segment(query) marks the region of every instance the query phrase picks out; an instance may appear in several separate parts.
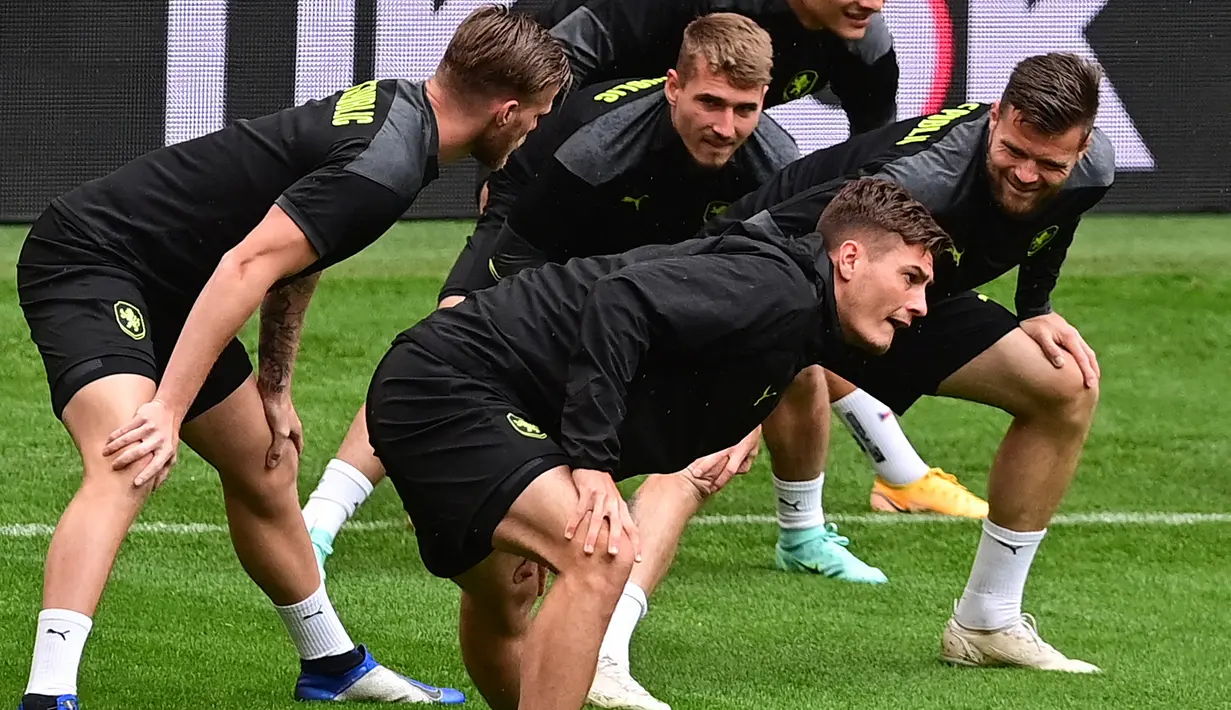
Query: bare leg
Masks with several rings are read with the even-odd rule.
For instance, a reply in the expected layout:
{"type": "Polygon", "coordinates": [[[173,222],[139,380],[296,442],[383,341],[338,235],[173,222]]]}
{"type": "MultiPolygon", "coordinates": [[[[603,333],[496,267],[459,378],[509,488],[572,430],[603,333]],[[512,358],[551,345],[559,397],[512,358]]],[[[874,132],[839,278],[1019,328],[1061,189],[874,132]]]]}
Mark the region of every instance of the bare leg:
{"type": "Polygon", "coordinates": [[[678,473],[648,476],[629,501],[629,508],[640,533],[642,542],[642,560],[634,564],[629,581],[644,591],[647,596],[651,595],[665,576],[674,560],[680,539],[690,519],[703,505],[705,498],[696,486],[687,480],[686,474],[678,473]]]}
{"type": "Polygon", "coordinates": [[[183,427],[183,440],[220,472],[232,543],[243,567],[274,604],[299,654],[304,675],[296,688],[296,698],[311,700],[426,701],[431,695],[379,664],[359,678],[340,683],[328,679],[341,677],[363,663],[366,657],[348,635],[328,597],[314,557],[311,542],[299,510],[296,482],[298,458],[290,447],[276,468],[265,468],[265,457],[272,440],[254,377],[250,377],[226,399],[183,427]]]}
{"type": "Polygon", "coordinates": [[[773,462],[774,477],[783,481],[801,482],[817,480],[824,471],[829,446],[830,404],[824,369],[813,365],[799,374],[788,388],[778,405],[766,420],[763,426],[765,441],[773,462]]]}
{"type": "Polygon", "coordinates": [[[84,472],[82,484],[61,518],[51,541],[47,556],[43,602],[44,608],[70,609],[90,617],[94,614],[118,550],[129,528],[151,491],[149,485],[137,490],[131,482],[141,467],[135,465],[116,472],[101,452],[111,432],[154,394],[155,386],[150,379],[137,375],[121,374],[100,379],[82,388],[69,403],[63,414],[64,422],[78,447],[83,462],[84,472]]]}
{"type": "Polygon", "coordinates": [[[521,661],[534,603],[538,595],[540,574],[547,574],[538,564],[504,552],[495,552],[482,563],[465,574],[460,610],[459,633],[464,663],[470,676],[488,704],[495,710],[517,710],[521,689],[521,661]]]}
{"type": "Polygon", "coordinates": [[[1097,406],[1098,386],[1087,388],[1076,365],[1070,360],[1062,369],[1053,368],[1037,344],[1023,331],[1017,328],[941,384],[941,394],[997,406],[1014,416],[991,467],[989,486],[990,510],[967,584],[954,615],[942,635],[942,658],[963,665],[1018,665],[1050,670],[1087,673],[1099,670],[1094,665],[1068,658],[1040,639],[1035,628],[1023,620],[1021,612],[1024,589],[1031,566],[1050,521],[1074,475],[1097,406]]]}
{"type": "Polygon", "coordinates": [[[27,693],[52,697],[76,693],[78,668],[92,621],[116,557],[126,534],[150,493],[151,485],[134,489],[132,481],[147,461],[143,460],[116,472],[112,467],[112,460],[100,454],[111,432],[126,422],[137,408],[154,396],[155,383],[142,375],[116,374],[94,381],[77,392],[63,412],[63,420],[80,453],[83,469],[82,484],[62,515],[51,540],[45,564],[42,611],[39,616],[27,693]]]}
{"type": "MultiPolygon", "coordinates": [[[[562,534],[571,513],[577,505],[577,493],[567,467],[558,467],[539,476],[518,498],[496,530],[492,544],[500,551],[534,560],[557,572],[556,579],[521,641],[519,707],[549,710],[579,710],[592,681],[602,635],[634,563],[631,550],[625,545],[615,557],[605,553],[607,531],[600,535],[595,554],[584,554],[581,535],[567,541],[562,534]]],[[[483,587],[499,583],[499,579],[476,580],[484,571],[480,565],[455,579],[462,588],[480,601],[483,587]]],[[[465,650],[468,659],[491,651],[481,647],[465,650]]]]}
{"type": "Polygon", "coordinates": [[[1026,332],[1016,329],[944,382],[939,394],[988,404],[1004,410],[1014,417],[994,460],[989,479],[990,521],[1013,530],[1040,530],[1047,526],[1072,480],[1093,419],[1099,396],[1098,388],[1086,388],[1077,367],[1070,362],[1062,369],[1054,368],[1026,332]]]}
{"type": "Polygon", "coordinates": [[[337,453],[336,457],[348,463],[360,471],[367,480],[374,486],[378,484],[384,479],[386,474],[384,468],[370,444],[366,421],[366,408],[360,408],[353,420],[349,429],[337,453]]]}
{"type": "Polygon", "coordinates": [[[825,372],[827,387],[831,401],[837,401],[857,390],[856,386],[835,373],[826,370],[825,372]]]}
{"type": "Polygon", "coordinates": [[[182,439],[219,471],[233,545],[244,569],[276,605],[284,606],[304,600],[316,591],[321,583],[306,530],[299,510],[296,486],[298,459],[291,450],[274,469],[265,469],[264,458],[272,439],[254,379],[250,378],[221,403],[183,426],[182,439]]]}
{"type": "Polygon", "coordinates": [[[847,550],[848,539],[837,534],[834,524],[826,526],[822,502],[824,471],[829,446],[830,404],[826,372],[814,365],[798,375],[763,425],[765,440],[773,461],[775,495],[780,531],[775,553],[776,565],[784,571],[811,573],[859,583],[879,584],[887,581],[882,571],[866,564],[847,550]]]}

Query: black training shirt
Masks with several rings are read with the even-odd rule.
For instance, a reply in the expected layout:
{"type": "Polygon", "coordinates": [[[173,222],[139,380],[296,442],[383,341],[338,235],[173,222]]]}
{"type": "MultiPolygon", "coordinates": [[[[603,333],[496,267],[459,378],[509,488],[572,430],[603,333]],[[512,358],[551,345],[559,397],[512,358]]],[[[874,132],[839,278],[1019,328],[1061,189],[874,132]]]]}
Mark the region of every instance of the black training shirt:
{"type": "Polygon", "coordinates": [[[928,295],[941,296],[979,287],[1020,266],[1016,296],[1016,314],[1022,319],[1051,312],[1050,297],[1081,216],[1100,201],[1114,181],[1115,157],[1111,140],[1095,128],[1089,149],[1075,167],[1060,192],[1032,215],[1020,217],[1005,213],[993,199],[987,167],[990,105],[968,102],[932,115],[903,121],[808,155],[788,166],[761,188],[736,202],[702,231],[707,234],[720,234],[735,223],[765,212],[786,236],[802,235],[814,230],[824,209],[846,180],[868,175],[890,179],[900,184],[931,211],[940,226],[952,236],[955,246],[948,257],[935,260],[935,281],[928,295]]]}
{"type": "Polygon", "coordinates": [[[699,167],[673,127],[662,78],[605,82],[574,93],[546,119],[488,180],[488,204],[467,247],[441,293],[441,297],[467,294],[467,284],[482,280],[465,276],[477,270],[505,277],[520,261],[564,261],[572,257],[616,253],[647,244],[676,242],[688,238],[732,202],[755,189],[800,155],[792,138],[768,116],[762,115],[755,130],[724,166],[716,170],[699,167]]]}
{"type": "Polygon", "coordinates": [[[211,134],[146,153],[106,176],[86,183],[54,200],[52,206],[81,231],[75,238],[150,284],[178,295],[195,298],[227,251],[239,244],[277,203],[303,231],[320,259],[303,273],[317,271],[353,255],[381,236],[408,208],[420,190],[437,176],[438,131],[423,84],[397,80],[368,81],[325,98],[252,120],[243,120],[211,134]]]}

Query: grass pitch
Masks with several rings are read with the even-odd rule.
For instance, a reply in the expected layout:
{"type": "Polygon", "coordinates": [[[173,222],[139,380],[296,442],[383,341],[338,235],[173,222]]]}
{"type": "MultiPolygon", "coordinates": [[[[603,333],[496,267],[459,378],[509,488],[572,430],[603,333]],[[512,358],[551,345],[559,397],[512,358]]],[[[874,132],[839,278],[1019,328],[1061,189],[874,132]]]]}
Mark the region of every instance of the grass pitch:
{"type": "MultiPolygon", "coordinates": [[[[1231,497],[1230,376],[1231,219],[1223,217],[1096,217],[1085,220],[1054,299],[1058,310],[1079,328],[1098,352],[1104,375],[1101,409],[1076,481],[1035,563],[1025,600],[1047,639],[1063,651],[1104,667],[1099,677],[1075,677],[1018,671],[951,669],[936,661],[941,628],[964,583],[979,535],[978,524],[868,514],[871,471],[847,436],[836,432],[824,500],[858,555],[886,571],[891,583],[876,589],[773,571],[774,529],[767,457],[706,507],[707,523],[689,529],[673,574],[655,597],[633,643],[633,670],[646,687],[679,710],[794,708],[1231,708],[1231,497]],[[1223,514],[1197,521],[1168,513],[1223,514]]],[[[228,544],[217,476],[187,452],[122,550],[82,663],[80,693],[87,707],[141,710],[207,703],[216,710],[289,708],[298,663],[278,618],[240,568],[228,544]]],[[[408,223],[324,277],[308,319],[295,386],[307,444],[299,487],[305,499],[340,442],[378,360],[394,335],[427,313],[468,228],[462,223],[408,223]]],[[[0,491],[0,701],[16,704],[26,682],[47,537],[81,475],[71,442],[49,411],[44,375],[16,301],[13,266],[25,229],[0,229],[3,305],[0,309],[0,491]]],[[[331,596],[355,640],[368,644],[382,662],[425,681],[464,689],[469,707],[485,707],[467,678],[456,646],[457,591],[423,571],[391,486],[383,485],[356,518],[366,524],[342,532],[328,571],[331,596]]],[[[904,417],[904,427],[926,460],[954,472],[976,492],[985,493],[987,467],[1008,420],[1002,413],[963,403],[930,399],[904,417]]],[[[990,296],[1012,304],[1011,278],[985,289],[990,296]]]]}

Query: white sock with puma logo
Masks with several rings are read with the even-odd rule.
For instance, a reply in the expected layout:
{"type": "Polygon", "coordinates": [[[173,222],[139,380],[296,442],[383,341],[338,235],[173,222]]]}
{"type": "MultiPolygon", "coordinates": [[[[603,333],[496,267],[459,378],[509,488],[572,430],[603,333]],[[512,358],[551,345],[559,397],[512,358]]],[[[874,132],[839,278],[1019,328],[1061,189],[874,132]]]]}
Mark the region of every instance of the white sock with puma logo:
{"type": "Polygon", "coordinates": [[[53,696],[76,695],[78,670],[86,641],[92,626],[92,619],[78,612],[62,609],[47,609],[40,612],[37,625],[37,632],[30,676],[25,693],[53,696]]]}

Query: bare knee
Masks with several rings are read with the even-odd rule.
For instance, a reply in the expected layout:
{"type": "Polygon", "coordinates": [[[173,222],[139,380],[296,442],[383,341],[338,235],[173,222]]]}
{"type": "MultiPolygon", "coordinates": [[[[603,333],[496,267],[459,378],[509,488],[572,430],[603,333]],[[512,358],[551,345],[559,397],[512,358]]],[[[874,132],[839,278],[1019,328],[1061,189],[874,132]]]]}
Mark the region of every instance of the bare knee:
{"type": "Polygon", "coordinates": [[[1083,429],[1087,429],[1092,421],[1099,397],[1099,386],[1097,382],[1092,387],[1087,387],[1079,369],[1070,363],[1031,387],[1026,410],[1015,414],[1045,421],[1049,424],[1083,429]]]}
{"type": "Polygon", "coordinates": [[[278,465],[271,469],[266,467],[263,458],[245,462],[234,470],[220,471],[225,496],[233,502],[239,502],[252,512],[262,517],[272,517],[282,509],[281,501],[289,494],[297,497],[297,478],[299,457],[289,444],[278,465]]]}
{"type": "Polygon", "coordinates": [[[786,398],[790,400],[812,401],[816,399],[828,400],[829,374],[822,367],[812,365],[799,372],[787,389],[786,398]]]}
{"type": "Polygon", "coordinates": [[[606,533],[600,535],[593,554],[586,554],[583,549],[582,537],[580,533],[569,544],[568,553],[559,570],[561,580],[568,579],[570,583],[582,588],[584,593],[596,599],[609,600],[613,609],[631,574],[635,561],[631,545],[625,539],[614,556],[608,553],[606,533]]]}
{"type": "Polygon", "coordinates": [[[82,483],[78,495],[90,498],[107,500],[109,505],[128,505],[139,508],[144,505],[154,487],[154,480],[139,487],[133,486],[133,481],[151,458],[147,457],[131,465],[118,470],[113,468],[112,461],[100,456],[83,456],[84,472],[82,483]]]}

